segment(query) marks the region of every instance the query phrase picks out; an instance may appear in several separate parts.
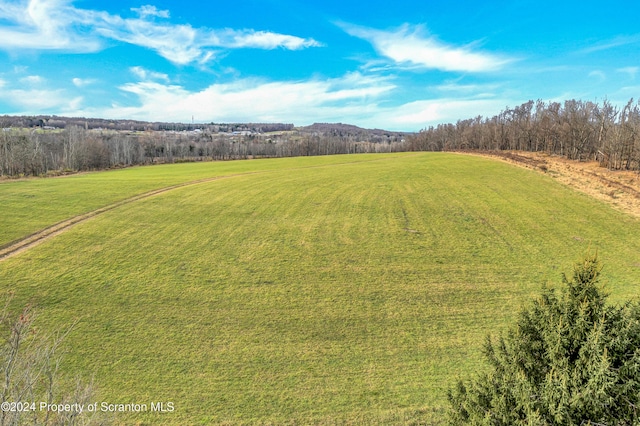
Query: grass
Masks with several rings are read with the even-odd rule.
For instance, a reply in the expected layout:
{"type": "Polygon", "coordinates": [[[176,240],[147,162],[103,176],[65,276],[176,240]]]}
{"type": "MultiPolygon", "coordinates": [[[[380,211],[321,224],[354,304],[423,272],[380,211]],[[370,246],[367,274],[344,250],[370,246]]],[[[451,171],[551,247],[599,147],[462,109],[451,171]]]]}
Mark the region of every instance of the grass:
{"type": "MultiPolygon", "coordinates": [[[[481,368],[480,348],[485,335],[505,329],[518,310],[546,281],[555,284],[588,247],[599,250],[614,301],[634,297],[640,272],[640,222],[558,184],[550,178],[487,159],[447,154],[421,154],[354,156],[200,164],[175,166],[167,180],[191,179],[213,173],[237,174],[232,178],[183,187],[106,212],[0,265],[0,289],[16,291],[15,305],[32,302],[41,310],[41,327],[54,330],[81,319],[66,343],[68,349],[63,367],[67,373],[95,374],[100,400],[114,403],[172,401],[177,408],[173,413],[126,413],[120,417],[124,423],[166,424],[350,424],[436,422],[442,414],[446,391],[456,380],[481,368]],[[239,175],[257,169],[265,172],[239,175]]],[[[144,172],[162,174],[152,167],[129,171],[141,181],[153,181],[144,172]]],[[[89,175],[108,186],[115,171],[89,175]]],[[[37,181],[58,185],[60,180],[37,181]]]]}
{"type": "Polygon", "coordinates": [[[135,167],[105,172],[84,173],[62,177],[45,179],[37,178],[0,181],[0,215],[3,225],[0,229],[0,247],[61,221],[146,192],[170,186],[208,178],[230,176],[248,173],[262,173],[282,169],[292,169],[317,166],[324,164],[369,161],[374,158],[371,154],[360,156],[338,156],[310,158],[306,157],[246,161],[208,162],[135,167]]]}

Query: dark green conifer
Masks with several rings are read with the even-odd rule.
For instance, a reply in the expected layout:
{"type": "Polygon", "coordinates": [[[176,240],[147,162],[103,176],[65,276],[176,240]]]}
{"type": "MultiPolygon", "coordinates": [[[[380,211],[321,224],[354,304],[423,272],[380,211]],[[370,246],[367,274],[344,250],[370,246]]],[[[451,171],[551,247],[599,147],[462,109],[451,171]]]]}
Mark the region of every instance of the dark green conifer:
{"type": "Polygon", "coordinates": [[[488,336],[484,352],[490,366],[488,371],[469,383],[460,382],[449,394],[450,407],[449,420],[451,424],[516,425],[640,425],[640,308],[638,304],[629,302],[621,306],[613,306],[606,303],[607,296],[597,284],[601,269],[596,255],[588,255],[582,262],[576,265],[571,280],[563,275],[564,288],[558,296],[554,290],[544,288],[540,297],[521,312],[515,327],[493,342],[488,336]]]}

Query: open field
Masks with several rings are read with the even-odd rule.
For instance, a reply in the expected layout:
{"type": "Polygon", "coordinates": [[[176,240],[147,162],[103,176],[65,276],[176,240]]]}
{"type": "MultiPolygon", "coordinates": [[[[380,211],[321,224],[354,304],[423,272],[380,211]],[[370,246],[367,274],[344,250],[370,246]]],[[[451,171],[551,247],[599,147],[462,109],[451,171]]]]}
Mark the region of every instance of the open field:
{"type": "Polygon", "coordinates": [[[556,180],[568,186],[595,198],[605,202],[624,212],[640,217],[640,173],[628,170],[610,170],[604,167],[600,167],[598,161],[575,161],[541,152],[511,151],[484,151],[474,152],[466,151],[465,154],[478,155],[493,158],[498,158],[511,163],[547,174],[556,180]]]}
{"type": "Polygon", "coordinates": [[[265,172],[280,169],[294,169],[300,167],[313,167],[325,164],[366,161],[373,158],[370,154],[360,156],[350,156],[348,161],[344,156],[323,157],[318,159],[300,158],[287,158],[264,161],[240,161],[218,162],[214,167],[208,162],[160,165],[144,167],[134,167],[102,173],[98,172],[77,174],[51,179],[36,178],[16,180],[0,181],[0,215],[3,219],[3,225],[0,229],[0,247],[69,218],[92,211],[135,196],[160,189],[211,178],[233,176],[240,174],[265,172]]]}
{"type": "Polygon", "coordinates": [[[588,247],[598,250],[605,267],[603,275],[614,300],[636,297],[640,273],[640,220],[557,183],[550,177],[487,158],[438,153],[406,153],[261,160],[146,167],[52,179],[0,183],[0,242],[6,244],[58,222],[152,190],[188,182],[201,181],[126,203],[94,216],[17,255],[0,262],[0,292],[15,291],[15,306],[33,302],[40,310],[39,328],[55,331],[80,319],[67,341],[63,372],[95,377],[101,401],[113,403],[175,402],[174,413],[123,413],[122,423],[224,424],[331,424],[437,422],[448,386],[481,366],[480,347],[486,334],[505,329],[521,305],[545,283],[555,284],[588,247]]]}

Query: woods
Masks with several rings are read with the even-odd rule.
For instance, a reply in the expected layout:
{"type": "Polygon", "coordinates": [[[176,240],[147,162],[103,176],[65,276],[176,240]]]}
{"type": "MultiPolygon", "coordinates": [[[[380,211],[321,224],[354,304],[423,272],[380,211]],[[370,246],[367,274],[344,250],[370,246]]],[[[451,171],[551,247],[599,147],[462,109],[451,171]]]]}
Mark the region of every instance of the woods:
{"type": "Polygon", "coordinates": [[[631,99],[623,108],[617,107],[607,100],[601,104],[585,101],[569,100],[562,103],[557,102],[529,101],[514,108],[507,108],[498,115],[488,118],[478,117],[459,121],[454,124],[444,124],[424,129],[408,139],[409,149],[417,151],[484,150],[506,150],[539,151],[562,156],[574,160],[598,160],[601,166],[614,170],[640,170],[640,106],[631,99]]]}
{"type": "Polygon", "coordinates": [[[494,150],[514,150],[544,152],[580,161],[597,160],[601,166],[614,170],[640,170],[640,104],[631,99],[622,108],[606,100],[600,104],[588,101],[572,100],[557,102],[530,101],[513,108],[507,108],[489,119],[481,116],[426,128],[415,134],[364,129],[344,124],[319,124],[298,128],[285,124],[185,125],[132,122],[106,122],[102,120],[87,120],[82,127],[80,119],[5,119],[6,124],[32,125],[36,127],[4,127],[0,133],[0,176],[34,176],[144,164],[190,161],[219,160],[409,151],[494,150]],[[65,128],[52,128],[52,123],[65,128]],[[129,126],[131,130],[121,130],[129,126]]]}
{"type": "MultiPolygon", "coordinates": [[[[0,132],[0,177],[36,176],[146,164],[194,161],[307,156],[361,153],[406,151],[406,145],[401,133],[373,131],[345,125],[316,125],[294,131],[282,131],[268,132],[273,126],[250,127],[243,130],[221,131],[219,125],[190,130],[172,131],[159,130],[129,131],[102,129],[91,129],[73,124],[65,129],[21,128],[5,127],[0,132]]],[[[223,130],[230,130],[235,127],[228,126],[223,130]]]]}

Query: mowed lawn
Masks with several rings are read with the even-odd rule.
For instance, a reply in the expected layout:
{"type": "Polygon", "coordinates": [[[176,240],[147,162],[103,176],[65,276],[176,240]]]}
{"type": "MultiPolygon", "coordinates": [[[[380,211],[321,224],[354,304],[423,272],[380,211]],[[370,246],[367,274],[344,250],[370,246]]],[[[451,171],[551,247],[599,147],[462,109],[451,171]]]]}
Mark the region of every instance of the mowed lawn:
{"type": "MultiPolygon", "coordinates": [[[[597,250],[605,266],[603,276],[614,301],[637,296],[640,277],[640,221],[555,183],[550,177],[485,158],[439,153],[413,153],[397,155],[343,156],[201,164],[197,175],[189,164],[169,167],[175,182],[184,169],[184,180],[225,173],[235,176],[176,189],[108,211],[0,264],[0,291],[15,291],[14,306],[32,302],[39,310],[38,327],[54,331],[80,320],[66,341],[62,372],[68,377],[94,377],[98,390],[97,401],[128,403],[174,402],[174,413],[126,413],[118,417],[122,423],[167,424],[350,424],[436,422],[442,415],[447,390],[456,380],[482,368],[481,347],[486,335],[506,329],[522,305],[546,283],[558,287],[560,278],[587,249],[597,250]]],[[[150,167],[130,170],[132,181],[159,171],[150,167]]],[[[36,224],[48,207],[35,205],[27,216],[36,224]]],[[[90,174],[104,183],[123,171],[90,174]]],[[[58,185],[66,179],[37,181],[37,185],[58,185]]],[[[136,182],[121,181],[122,187],[136,187],[136,182]]],[[[65,198],[63,185],[53,193],[65,198]]]]}

